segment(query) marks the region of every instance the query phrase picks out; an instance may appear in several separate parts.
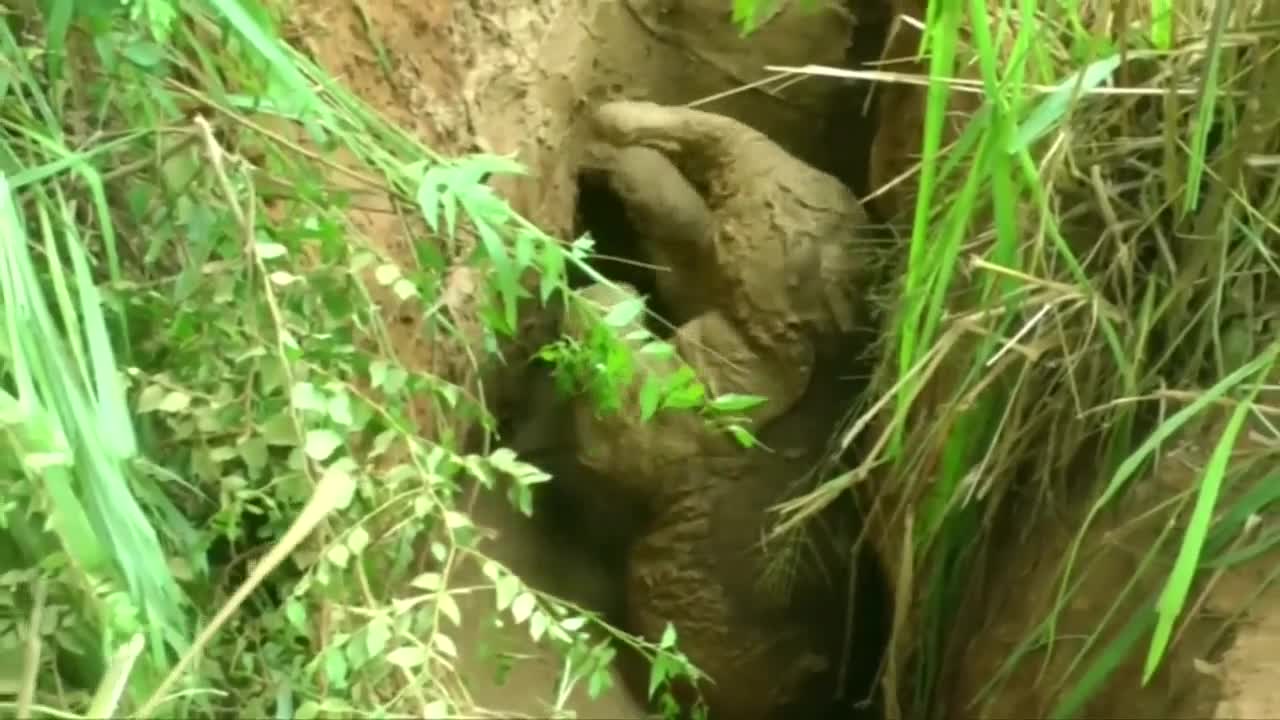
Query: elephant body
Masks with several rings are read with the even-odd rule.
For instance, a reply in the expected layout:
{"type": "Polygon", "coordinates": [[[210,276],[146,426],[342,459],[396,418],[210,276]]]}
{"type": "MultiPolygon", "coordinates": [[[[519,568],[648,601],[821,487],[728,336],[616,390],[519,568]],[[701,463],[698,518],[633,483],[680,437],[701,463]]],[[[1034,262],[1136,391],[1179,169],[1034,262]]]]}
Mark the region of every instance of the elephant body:
{"type": "MultiPolygon", "coordinates": [[[[829,708],[837,708],[845,720],[853,716],[849,707],[868,695],[879,657],[854,667],[841,665],[859,660],[852,648],[881,646],[883,604],[861,611],[850,629],[847,614],[850,587],[852,528],[803,526],[795,533],[764,542],[772,527],[770,507],[788,497],[794,476],[805,472],[803,463],[760,455],[746,468],[738,461],[672,471],[690,473],[662,503],[651,524],[636,538],[626,559],[626,629],[654,641],[661,637],[669,621],[677,629],[678,646],[712,681],[699,688],[713,720],[779,720],[790,717],[824,717],[829,708]]],[[[637,697],[644,698],[649,677],[646,666],[623,666],[623,677],[637,697]]],[[[687,687],[679,688],[686,706],[692,697],[687,687]]],[[[872,598],[865,582],[860,598],[872,598]]]]}
{"type": "MultiPolygon", "coordinates": [[[[856,512],[838,502],[790,533],[771,538],[774,505],[812,487],[830,434],[855,392],[841,377],[866,315],[859,294],[870,270],[857,251],[864,216],[858,202],[840,182],[801,163],[756,131],[727,118],[693,110],[615,101],[595,114],[601,142],[590,154],[589,163],[610,180],[654,261],[671,263],[656,287],[677,321],[671,357],[633,352],[636,370],[618,412],[601,413],[590,399],[557,397],[545,369],[534,416],[516,449],[535,461],[560,465],[553,493],[583,514],[577,529],[600,533],[600,545],[615,548],[625,564],[624,628],[657,643],[670,623],[676,628],[678,647],[712,680],[697,687],[713,720],[766,720],[823,715],[834,707],[847,720],[853,703],[870,694],[879,653],[850,654],[851,648],[881,647],[885,627],[880,584],[866,572],[855,572],[856,512]],[[643,421],[639,413],[645,378],[672,373],[690,367],[712,397],[729,393],[762,395],[768,402],[740,413],[765,446],[747,448],[697,413],[666,409],[643,421]],[[849,617],[850,592],[875,607],[849,617]]],[[[593,285],[577,292],[576,301],[601,313],[637,297],[627,285],[593,285]]],[[[623,676],[638,698],[647,697],[649,670],[639,656],[623,653],[623,676]]],[[[568,337],[590,338],[599,316],[570,311],[562,327],[568,337]]],[[[635,349],[644,342],[637,322],[617,330],[635,349]]],[[[676,687],[682,706],[691,705],[694,687],[676,687]]]]}

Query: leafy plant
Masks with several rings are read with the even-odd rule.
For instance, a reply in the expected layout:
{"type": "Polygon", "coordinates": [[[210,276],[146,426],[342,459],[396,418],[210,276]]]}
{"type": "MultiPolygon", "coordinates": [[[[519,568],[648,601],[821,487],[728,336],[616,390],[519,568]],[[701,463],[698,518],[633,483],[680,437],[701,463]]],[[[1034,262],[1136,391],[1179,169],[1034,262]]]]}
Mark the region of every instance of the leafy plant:
{"type": "Polygon", "coordinates": [[[585,266],[587,244],[564,245],[518,215],[484,183],[491,174],[523,172],[517,162],[488,154],[444,159],[375,114],[276,36],[269,8],[235,0],[195,3],[142,0],[112,7],[56,1],[20,16],[23,33],[0,23],[7,82],[0,86],[0,277],[5,317],[0,394],[5,492],[2,553],[7,638],[26,640],[20,707],[53,714],[316,715],[454,714],[465,707],[455,629],[464,622],[456,576],[462,564],[478,564],[494,595],[493,618],[504,615],[565,658],[559,703],[581,682],[592,696],[608,691],[613,640],[632,644],[664,669],[661,684],[698,673],[670,642],[655,646],[602,625],[597,617],[526,587],[513,572],[483,555],[464,503],[469,487],[505,490],[514,505],[529,514],[535,486],[550,478],[503,448],[467,451],[461,439],[468,424],[494,425],[477,391],[394,349],[387,306],[415,314],[439,347],[476,348],[445,313],[448,272],[468,266],[486,280],[477,301],[490,351],[515,330],[520,301],[534,297],[521,278],[536,271],[539,300],[576,299],[565,285],[566,264],[585,266]],[[392,256],[350,222],[360,204],[381,198],[401,219],[413,252],[392,256]],[[68,658],[82,660],[78,673],[38,673],[67,665],[68,658]],[[32,581],[48,593],[27,597],[32,581]]]}

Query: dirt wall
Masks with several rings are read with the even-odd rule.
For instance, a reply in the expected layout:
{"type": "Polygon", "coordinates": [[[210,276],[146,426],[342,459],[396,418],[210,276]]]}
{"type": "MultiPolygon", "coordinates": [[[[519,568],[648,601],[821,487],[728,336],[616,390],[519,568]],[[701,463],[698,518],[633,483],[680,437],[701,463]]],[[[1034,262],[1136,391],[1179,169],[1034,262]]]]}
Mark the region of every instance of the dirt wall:
{"type": "MultiPolygon", "coordinates": [[[[724,0],[542,0],[535,2],[423,0],[307,0],[300,5],[288,34],[338,79],[391,120],[411,130],[435,150],[448,156],[476,151],[515,155],[531,171],[527,178],[499,178],[493,183],[520,213],[554,235],[568,239],[573,228],[584,111],[605,99],[626,98],[680,104],[704,100],[700,107],[736,117],[763,130],[799,156],[817,162],[825,152],[812,120],[825,115],[835,86],[809,79],[781,87],[739,88],[765,78],[764,65],[839,64],[845,56],[854,18],[836,7],[808,13],[786,4],[747,42],[730,23],[730,4],[724,0]]],[[[524,628],[510,628],[493,637],[480,626],[493,598],[478,594],[461,603],[466,626],[457,637],[476,706],[518,715],[545,716],[559,664],[533,647],[524,628]],[[492,663],[469,651],[481,641],[538,657],[518,664],[501,686],[492,682],[492,663]]],[[[536,524],[514,512],[503,496],[481,495],[474,519],[497,533],[487,549],[538,587],[590,605],[608,605],[608,571],[581,549],[549,537],[536,524]]],[[[468,384],[491,405],[503,403],[514,382],[504,369],[516,367],[531,345],[505,348],[513,363],[472,366],[453,360],[466,355],[430,330],[411,306],[401,306],[375,286],[370,290],[397,321],[393,341],[402,362],[468,384]]],[[[407,264],[412,256],[399,219],[391,212],[361,212],[350,219],[367,236],[381,239],[387,252],[407,264]]],[[[447,282],[445,298],[459,323],[479,336],[469,299],[484,279],[462,267],[447,282]]],[[[593,703],[579,692],[568,706],[584,717],[640,717],[640,708],[620,692],[593,703]]]]}
{"type": "MultiPolygon", "coordinates": [[[[1276,564],[1268,554],[1233,567],[1201,573],[1174,628],[1172,642],[1156,674],[1144,685],[1143,670],[1154,624],[1130,636],[1130,621],[1141,616],[1151,619],[1184,533],[1192,501],[1211,449],[1201,446],[1194,437],[1217,438],[1220,426],[1175,441],[1150,472],[1131,480],[1131,490],[1097,515],[1081,543],[1072,577],[1080,581],[1057,616],[1052,651],[1043,641],[1050,636],[1042,625],[1058,600],[1064,562],[1096,496],[1087,492],[1057,497],[1052,512],[1033,512],[1034,497],[1012,506],[990,555],[975,567],[972,590],[956,624],[973,630],[957,634],[940,699],[944,716],[987,718],[1040,717],[1171,719],[1271,718],[1280,712],[1274,678],[1280,659],[1280,588],[1275,587],[1276,564]],[[1133,643],[1129,652],[1070,716],[1056,714],[1091,670],[1095,660],[1127,639],[1133,643]],[[1019,650],[1026,652],[1011,669],[1005,666],[1019,650]],[[1040,642],[1025,644],[1044,628],[1040,642]]],[[[1233,542],[1233,548],[1243,548],[1274,528],[1275,513],[1263,511],[1233,542]]],[[[1252,477],[1225,489],[1218,507],[1225,508],[1268,478],[1262,468],[1252,477]]],[[[1240,461],[1266,452],[1256,442],[1242,441],[1235,452],[1240,461]]],[[[1087,463],[1077,467],[1078,489],[1086,490],[1087,463]]]]}

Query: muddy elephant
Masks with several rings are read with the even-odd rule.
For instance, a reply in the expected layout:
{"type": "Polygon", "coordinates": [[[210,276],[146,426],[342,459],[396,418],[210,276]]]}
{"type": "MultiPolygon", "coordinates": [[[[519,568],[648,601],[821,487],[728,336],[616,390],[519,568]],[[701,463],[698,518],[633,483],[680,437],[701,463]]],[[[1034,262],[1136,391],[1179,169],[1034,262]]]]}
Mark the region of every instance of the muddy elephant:
{"type": "MultiPolygon", "coordinates": [[[[838,181],[796,160],[761,134],[723,116],[647,103],[613,102],[597,109],[597,142],[586,154],[587,169],[604,174],[645,242],[646,260],[670,268],[655,284],[676,325],[670,357],[636,354],[638,371],[620,412],[600,414],[588,398],[552,399],[519,450],[570,458],[591,480],[574,482],[583,512],[601,514],[611,542],[625,548],[626,593],[624,627],[655,642],[672,622],[682,650],[712,681],[698,688],[713,720],[749,720],[822,715],[830,708],[850,718],[850,705],[869,696],[878,661],[883,641],[883,600],[871,555],[854,560],[855,513],[841,503],[800,530],[766,542],[772,505],[794,493],[822,464],[826,439],[854,392],[840,375],[861,336],[867,269],[859,260],[858,236],[865,218],[857,201],[838,181]],[[694,412],[660,411],[647,423],[639,420],[639,394],[645,375],[671,373],[687,362],[712,396],[733,392],[763,396],[768,402],[745,412],[764,447],[746,448],[694,412]],[[850,591],[856,592],[857,617],[849,617],[850,591]],[[612,517],[620,507],[630,508],[625,518],[612,517]]],[[[593,285],[578,292],[582,307],[566,315],[563,330],[570,337],[586,338],[596,315],[635,297],[626,285],[593,285]]],[[[623,665],[624,676],[639,698],[646,695],[649,669],[632,656],[623,665]]],[[[640,321],[619,330],[619,337],[634,337],[640,321]]],[[[676,692],[687,707],[694,689],[685,686],[676,692]]]]}

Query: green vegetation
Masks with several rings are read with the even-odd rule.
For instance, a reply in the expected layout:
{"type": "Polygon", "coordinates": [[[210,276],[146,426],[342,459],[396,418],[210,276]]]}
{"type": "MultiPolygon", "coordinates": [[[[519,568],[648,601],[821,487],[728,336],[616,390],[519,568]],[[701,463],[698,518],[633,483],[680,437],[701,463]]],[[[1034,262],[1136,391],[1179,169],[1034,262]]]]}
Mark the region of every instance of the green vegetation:
{"type": "MultiPolygon", "coordinates": [[[[124,6],[56,1],[5,15],[0,25],[0,231],[4,329],[0,423],[4,429],[3,573],[5,688],[16,688],[18,713],[109,715],[124,707],[145,715],[445,716],[454,710],[461,596],[449,575],[464,557],[477,554],[475,529],[460,510],[462,477],[509,485],[512,501],[529,513],[532,486],[549,478],[504,449],[466,455],[459,440],[467,426],[494,422],[473,391],[396,355],[384,318],[361,278],[424,320],[426,335],[465,358],[464,342],[442,299],[447,269],[466,264],[485,266],[493,280],[476,300],[490,349],[515,326],[517,304],[534,296],[519,283],[525,270],[537,270],[541,302],[563,296],[566,265],[581,264],[590,244],[561,245],[522,218],[481,182],[486,174],[522,171],[508,158],[480,155],[446,160],[377,116],[308,60],[279,41],[276,19],[261,6],[228,0],[206,4],[143,0],[124,6]],[[382,198],[412,241],[412,258],[391,258],[350,222],[349,214],[382,198]],[[59,684],[35,686],[38,675],[56,667],[59,684]]],[[[499,611],[566,654],[566,689],[583,682],[594,695],[607,689],[612,648],[586,630],[597,620],[529,589],[497,562],[483,563],[499,611]]],[[[620,340],[608,332],[633,318],[609,316],[591,348],[558,347],[566,368],[594,368],[574,352],[616,353],[620,340]]],[[[669,634],[659,649],[631,640],[657,662],[654,683],[691,670],[669,634]]],[[[653,390],[653,403],[717,408],[695,382],[653,390]]],[[[569,376],[607,394],[631,369],[613,362],[606,378],[569,376]]]]}
{"type": "MultiPolygon", "coordinates": [[[[909,565],[917,586],[895,588],[919,601],[915,637],[897,639],[916,652],[915,702],[928,704],[957,609],[1003,518],[1019,512],[1024,541],[1036,542],[1037,513],[1052,515],[1083,494],[1092,504],[1062,568],[1056,609],[1006,664],[994,688],[1032,646],[1055,647],[1057,618],[1083,575],[1077,550],[1097,518],[1186,434],[1217,434],[1196,486],[1155,512],[1187,518],[1147,549],[1143,564],[1164,589],[1130,618],[1113,616],[1137,585],[1124,589],[1072,662],[1072,676],[1049,679],[1064,693],[1054,717],[1072,717],[1128,652],[1146,652],[1144,683],[1161,664],[1173,632],[1205,590],[1196,575],[1272,551],[1280,537],[1249,538],[1251,553],[1225,555],[1252,517],[1277,497],[1274,409],[1260,399],[1280,355],[1278,233],[1280,183],[1275,161],[1280,148],[1280,4],[1057,1],[930,3],[922,52],[927,70],[927,104],[915,210],[877,384],[891,418],[880,424],[857,468],[790,508],[799,520],[872,472],[882,492],[909,510],[915,532],[909,565]],[[944,116],[958,105],[971,114],[957,138],[943,135],[944,116]],[[1270,439],[1240,452],[1246,422],[1270,439]],[[1097,649],[1095,641],[1120,627],[1128,641],[1097,649]],[[1175,555],[1176,563],[1164,570],[1150,560],[1175,555]]],[[[846,439],[865,429],[882,408],[878,405],[853,422],[846,439]]]]}
{"type": "MultiPolygon", "coordinates": [[[[471,424],[492,428],[480,388],[395,351],[381,304],[401,303],[456,363],[475,364],[512,334],[521,305],[564,301],[566,267],[585,267],[590,242],[559,243],[517,214],[481,181],[489,174],[521,172],[510,159],[485,155],[446,159],[372,111],[279,37],[278,17],[251,1],[133,0],[127,4],[48,0],[0,14],[0,429],[0,658],[0,708],[59,717],[143,714],[197,716],[446,716],[459,704],[454,631],[461,620],[453,567],[479,553],[460,489],[463,478],[506,487],[522,509],[545,475],[502,448],[467,453],[460,438],[471,424]],[[485,337],[466,339],[444,295],[450,268],[483,267],[490,279],[475,302],[485,337]],[[382,199],[413,254],[393,258],[349,219],[382,199]]],[[[1075,653],[1054,717],[1072,717],[1135,652],[1154,674],[1204,590],[1202,578],[1275,550],[1280,532],[1253,533],[1254,518],[1280,498],[1274,406],[1280,241],[1280,3],[1088,3],[1042,0],[989,4],[931,3],[926,44],[930,81],[918,199],[872,398],[840,436],[862,449],[860,465],[789,507],[800,522],[845,488],[871,476],[914,533],[899,570],[899,655],[912,658],[897,687],[920,708],[930,705],[966,585],[1013,511],[1032,533],[1037,516],[1082,493],[1091,504],[1062,568],[1056,608],[1064,608],[1079,586],[1085,533],[1188,432],[1210,439],[1197,484],[1152,511],[1179,518],[1149,545],[1141,565],[1163,591],[1126,610],[1138,580],[1121,589],[1087,641],[1054,651],[1075,653]],[[958,97],[980,100],[958,138],[943,135],[944,115],[958,97]]],[[[568,685],[605,692],[613,650],[588,630],[599,622],[488,561],[484,571],[500,612],[565,654],[568,685]]],[[[645,308],[631,305],[604,317],[589,343],[557,342],[544,352],[607,410],[633,369],[614,332],[645,308]]],[[[646,407],[699,407],[749,444],[750,434],[732,419],[752,398],[714,397],[681,373],[645,389],[646,407]]],[[[656,647],[625,637],[657,660],[654,683],[691,671],[672,632],[656,647]]],[[[1037,625],[987,689],[996,691],[1030,649],[1057,643],[1056,611],[1037,625]]],[[[748,32],[772,4],[735,0],[733,18],[748,32]]]]}

